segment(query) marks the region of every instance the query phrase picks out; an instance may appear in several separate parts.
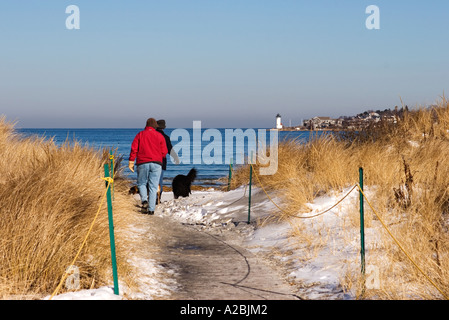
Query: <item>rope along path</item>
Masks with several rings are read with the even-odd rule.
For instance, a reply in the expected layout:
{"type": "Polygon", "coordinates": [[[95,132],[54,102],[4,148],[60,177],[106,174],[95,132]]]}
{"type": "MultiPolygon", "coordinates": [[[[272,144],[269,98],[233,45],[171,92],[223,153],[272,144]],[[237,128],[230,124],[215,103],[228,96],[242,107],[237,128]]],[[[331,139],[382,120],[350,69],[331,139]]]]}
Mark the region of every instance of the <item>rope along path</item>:
{"type": "Polygon", "coordinates": [[[449,298],[438,286],[435,282],[430,279],[430,277],[425,274],[425,273],[417,264],[405,250],[398,240],[396,239],[387,227],[386,225],[380,217],[367,198],[359,184],[357,184],[357,186],[359,190],[376,216],[390,236],[409,260],[420,272],[444,297],[447,301],[449,298]]]}
{"type": "MultiPolygon", "coordinates": [[[[95,216],[81,245],[78,251],[70,265],[71,266],[73,266],[80,254],[91,232],[100,212],[106,197],[108,189],[113,185],[113,179],[109,177],[105,178],[100,178],[107,182],[107,186],[101,201],[97,212],[95,216]]],[[[55,296],[60,289],[63,283],[66,279],[68,275],[68,272],[66,271],[61,279],[60,283],[58,285],[55,290],[52,294],[49,299],[50,301],[55,296]]]]}
{"type": "MultiPolygon", "coordinates": [[[[357,185],[354,185],[348,193],[336,203],[329,208],[319,213],[315,214],[311,216],[292,216],[293,218],[304,219],[314,218],[324,214],[328,212],[334,208],[338,205],[352,193],[357,187],[357,185]]],[[[291,216],[290,215],[277,205],[270,196],[265,189],[259,178],[258,174],[257,174],[253,164],[249,164],[253,167],[253,173],[254,171],[257,180],[262,189],[268,198],[280,211],[289,216],[291,216]]]]}
{"type": "MultiPolygon", "coordinates": [[[[327,212],[328,212],[334,208],[339,204],[346,198],[357,188],[363,196],[366,201],[373,212],[381,223],[383,227],[405,255],[409,260],[426,279],[441,293],[446,300],[449,300],[449,296],[445,294],[443,290],[427,275],[425,273],[412,258],[388,228],[374,208],[366,196],[359,184],[355,184],[351,189],[346,195],[335,204],[329,208],[319,213],[312,216],[291,216],[294,218],[298,218],[302,219],[313,218],[322,215],[327,212]]],[[[269,195],[265,189],[258,176],[253,164],[250,164],[252,167],[255,174],[257,180],[262,189],[270,201],[282,212],[287,213],[275,203],[269,195]]]]}

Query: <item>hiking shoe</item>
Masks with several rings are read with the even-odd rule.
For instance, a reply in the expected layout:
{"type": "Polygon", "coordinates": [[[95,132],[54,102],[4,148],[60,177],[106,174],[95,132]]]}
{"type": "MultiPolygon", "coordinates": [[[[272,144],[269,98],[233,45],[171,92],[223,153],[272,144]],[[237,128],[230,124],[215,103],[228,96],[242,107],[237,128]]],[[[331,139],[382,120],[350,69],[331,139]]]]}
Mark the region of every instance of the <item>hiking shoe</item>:
{"type": "Polygon", "coordinates": [[[154,215],[154,211],[148,211],[149,216],[150,215],[154,215]]]}
{"type": "Polygon", "coordinates": [[[142,213],[148,213],[148,209],[149,205],[147,201],[144,201],[142,204],[142,213]]]}

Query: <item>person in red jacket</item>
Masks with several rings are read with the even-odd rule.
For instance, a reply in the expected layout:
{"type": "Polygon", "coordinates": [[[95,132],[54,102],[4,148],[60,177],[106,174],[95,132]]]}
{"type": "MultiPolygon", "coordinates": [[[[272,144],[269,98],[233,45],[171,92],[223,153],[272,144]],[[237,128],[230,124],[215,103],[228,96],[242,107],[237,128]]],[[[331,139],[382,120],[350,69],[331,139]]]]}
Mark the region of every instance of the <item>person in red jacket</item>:
{"type": "Polygon", "coordinates": [[[154,214],[158,187],[162,168],[163,159],[167,153],[167,149],[165,139],[160,133],[156,131],[157,123],[154,118],[149,118],[146,123],[146,127],[136,135],[132,143],[129,159],[129,169],[134,173],[134,160],[137,167],[137,185],[141,199],[143,212],[145,213],[154,214]],[[149,195],[147,190],[148,185],[149,195]]]}

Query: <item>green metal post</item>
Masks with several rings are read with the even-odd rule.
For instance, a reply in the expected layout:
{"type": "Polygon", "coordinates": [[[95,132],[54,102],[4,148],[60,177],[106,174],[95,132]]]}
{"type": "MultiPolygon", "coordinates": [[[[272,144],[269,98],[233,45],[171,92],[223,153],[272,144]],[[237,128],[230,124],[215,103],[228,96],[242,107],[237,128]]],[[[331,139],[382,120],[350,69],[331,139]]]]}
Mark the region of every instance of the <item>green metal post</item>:
{"type": "Polygon", "coordinates": [[[231,188],[232,174],[232,170],[233,160],[231,157],[230,162],[229,171],[228,186],[228,190],[229,192],[231,188]]]}
{"type": "MultiPolygon", "coordinates": [[[[114,231],[113,216],[112,207],[111,190],[110,186],[107,191],[108,218],[109,224],[110,245],[111,249],[111,257],[113,274],[114,288],[114,294],[119,295],[118,277],[117,272],[116,252],[115,247],[114,231]]],[[[106,178],[110,177],[109,165],[105,163],[104,168],[105,176],[106,178]]]]}
{"type": "MultiPolygon", "coordinates": [[[[110,157],[111,171],[110,169],[112,179],[114,179],[114,159],[113,154],[111,149],[110,152],[110,157]]],[[[112,184],[111,188],[112,186],[112,198],[114,201],[114,187],[112,184]]]]}
{"type": "Polygon", "coordinates": [[[250,224],[250,220],[251,204],[251,194],[252,178],[252,165],[250,162],[250,167],[249,184],[249,195],[248,212],[248,222],[246,223],[250,224]]]}
{"type": "MultiPolygon", "coordinates": [[[[365,245],[364,224],[364,197],[362,192],[360,190],[359,194],[360,200],[360,220],[361,240],[361,269],[363,276],[365,273],[365,245]]],[[[363,190],[363,168],[359,168],[359,184],[361,189],[363,190]]]]}
{"type": "Polygon", "coordinates": [[[251,191],[252,181],[253,165],[252,167],[253,159],[253,152],[251,152],[251,157],[249,162],[250,166],[249,186],[249,193],[248,216],[248,222],[246,223],[250,224],[250,220],[251,204],[251,191]]]}

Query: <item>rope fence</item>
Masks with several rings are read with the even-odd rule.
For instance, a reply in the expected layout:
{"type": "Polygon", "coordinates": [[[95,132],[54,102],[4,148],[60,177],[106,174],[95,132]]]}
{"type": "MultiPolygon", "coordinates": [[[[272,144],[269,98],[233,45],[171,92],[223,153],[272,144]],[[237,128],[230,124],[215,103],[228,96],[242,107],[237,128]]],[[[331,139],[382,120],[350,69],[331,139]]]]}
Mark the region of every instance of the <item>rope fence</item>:
{"type": "Polygon", "coordinates": [[[111,171],[108,163],[104,167],[105,177],[99,179],[106,181],[106,188],[101,199],[98,209],[82,242],[77,252],[68,268],[67,268],[55,290],[51,295],[49,299],[50,301],[57,294],[68,277],[76,262],[89,237],[105,202],[107,202],[108,212],[109,229],[111,252],[112,269],[113,273],[114,288],[114,292],[117,296],[119,292],[115,246],[113,222],[112,209],[112,200],[111,191],[114,187],[114,157],[111,152],[109,158],[111,165],[111,171]]]}
{"type": "MultiPolygon", "coordinates": [[[[363,190],[363,181],[362,177],[363,171],[360,167],[361,177],[361,181],[353,186],[351,188],[344,196],[333,205],[327,209],[311,216],[293,216],[289,214],[278,205],[271,197],[262,183],[253,165],[254,164],[249,163],[251,171],[250,178],[253,172],[259,185],[269,200],[282,212],[288,216],[293,218],[304,219],[314,218],[322,215],[330,211],[344,201],[354,190],[358,189],[360,194],[361,206],[361,224],[363,224],[363,199],[365,199],[370,208],[373,212],[376,217],[380,222],[382,226],[387,232],[394,242],[413,265],[426,279],[433,287],[437,289],[446,300],[449,300],[449,296],[425,273],[413,259],[409,253],[405,249],[398,240],[389,229],[383,220],[374,208],[363,190]]],[[[361,252],[362,256],[362,272],[363,274],[365,269],[364,262],[364,239],[362,239],[362,248],[361,252]]],[[[364,237],[362,229],[362,238],[364,237]]],[[[363,228],[363,225],[360,227],[363,228]]]]}
{"type": "MultiPolygon", "coordinates": [[[[441,295],[447,300],[449,300],[449,296],[423,271],[389,229],[383,220],[374,208],[363,190],[363,182],[362,177],[360,182],[353,185],[349,191],[340,199],[334,204],[325,210],[310,216],[293,216],[280,207],[272,198],[267,191],[255,169],[253,164],[250,163],[249,201],[248,206],[248,224],[250,220],[251,196],[251,180],[253,173],[259,185],[269,200],[283,213],[290,217],[300,219],[308,219],[315,218],[329,212],[343,202],[353,191],[357,189],[360,195],[360,199],[361,211],[363,211],[363,198],[365,200],[374,214],[388,234],[403,253],[412,264],[441,295]]],[[[113,179],[114,158],[111,153],[109,160],[111,161],[112,172],[109,168],[109,164],[104,164],[105,177],[101,179],[106,181],[106,189],[103,194],[97,211],[81,245],[71,263],[70,266],[74,266],[74,265],[86,243],[105,201],[107,202],[108,206],[109,226],[112,264],[114,283],[114,293],[118,295],[118,284],[117,267],[115,253],[115,245],[112,212],[112,203],[111,190],[113,190],[114,178],[113,179]]],[[[50,297],[50,301],[58,293],[69,274],[70,267],[69,267],[62,277],[58,285],[50,297]]],[[[229,188],[231,183],[232,171],[232,164],[229,172],[229,188]]],[[[364,256],[362,257],[362,273],[364,273],[364,256]]],[[[363,212],[361,214],[361,228],[363,228],[363,212]]],[[[364,246],[362,238],[362,248],[361,252],[364,255],[364,246]]],[[[363,229],[362,232],[362,237],[363,239],[363,229]]],[[[361,168],[360,172],[363,172],[361,168]]]]}
{"type": "MultiPolygon", "coordinates": [[[[107,193],[111,186],[113,182],[112,178],[107,179],[105,178],[101,178],[107,182],[107,187],[104,193],[103,194],[97,213],[96,213],[92,222],[86,234],[84,239],[75,256],[69,266],[73,266],[78,258],[93,228],[101,210],[106,198],[107,193]]],[[[69,274],[69,267],[66,272],[65,272],[58,285],[52,294],[49,299],[52,300],[53,297],[58,293],[64,282],[67,278],[69,274]]]]}

